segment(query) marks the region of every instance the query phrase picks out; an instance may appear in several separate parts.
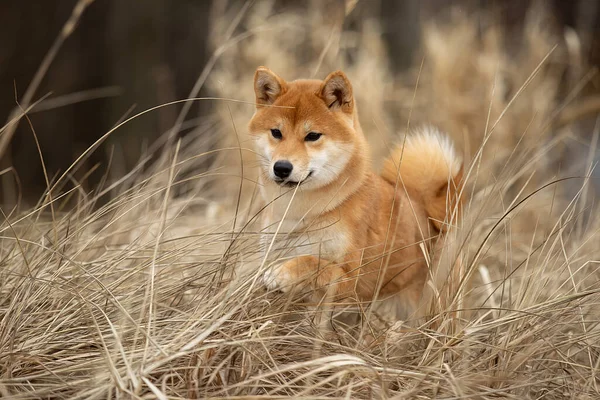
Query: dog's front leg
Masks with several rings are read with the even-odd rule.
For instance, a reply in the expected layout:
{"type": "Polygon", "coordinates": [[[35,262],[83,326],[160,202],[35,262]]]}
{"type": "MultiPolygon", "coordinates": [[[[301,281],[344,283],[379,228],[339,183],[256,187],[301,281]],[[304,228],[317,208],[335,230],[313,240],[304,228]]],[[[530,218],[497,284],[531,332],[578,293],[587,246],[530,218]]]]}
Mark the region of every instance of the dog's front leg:
{"type": "Polygon", "coordinates": [[[343,263],[337,263],[314,256],[299,256],[283,263],[265,272],[263,279],[267,287],[273,290],[277,289],[286,292],[293,290],[308,291],[311,297],[317,296],[320,297],[326,296],[332,300],[350,296],[355,292],[356,280],[358,275],[356,268],[351,268],[350,265],[343,263]]]}

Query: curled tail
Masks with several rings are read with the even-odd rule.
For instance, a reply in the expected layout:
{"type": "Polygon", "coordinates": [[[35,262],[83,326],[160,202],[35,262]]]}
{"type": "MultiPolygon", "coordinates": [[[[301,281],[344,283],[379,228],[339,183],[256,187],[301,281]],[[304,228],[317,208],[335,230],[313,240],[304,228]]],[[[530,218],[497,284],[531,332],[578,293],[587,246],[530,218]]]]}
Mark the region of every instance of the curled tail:
{"type": "Polygon", "coordinates": [[[462,158],[457,154],[449,137],[432,127],[427,127],[418,132],[407,136],[405,143],[401,143],[394,148],[389,157],[385,160],[381,174],[382,178],[395,185],[399,173],[401,178],[398,182],[398,187],[404,186],[419,194],[424,204],[425,210],[435,227],[441,231],[446,231],[451,223],[450,219],[456,220],[458,216],[460,187],[463,173],[463,165],[462,158]]]}

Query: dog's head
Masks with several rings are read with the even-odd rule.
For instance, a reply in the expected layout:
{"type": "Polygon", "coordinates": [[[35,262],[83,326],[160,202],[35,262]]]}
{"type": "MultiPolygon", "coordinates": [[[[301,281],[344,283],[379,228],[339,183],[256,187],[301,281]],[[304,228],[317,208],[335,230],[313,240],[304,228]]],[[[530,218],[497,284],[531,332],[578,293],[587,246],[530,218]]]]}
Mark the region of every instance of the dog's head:
{"type": "Polygon", "coordinates": [[[287,82],[265,67],[259,67],[255,74],[254,81],[257,109],[248,126],[250,134],[255,140],[264,175],[275,184],[293,187],[300,184],[303,190],[316,189],[330,184],[345,170],[355,151],[362,134],[358,125],[351,83],[342,71],[333,72],[324,80],[301,80],[287,82]]]}

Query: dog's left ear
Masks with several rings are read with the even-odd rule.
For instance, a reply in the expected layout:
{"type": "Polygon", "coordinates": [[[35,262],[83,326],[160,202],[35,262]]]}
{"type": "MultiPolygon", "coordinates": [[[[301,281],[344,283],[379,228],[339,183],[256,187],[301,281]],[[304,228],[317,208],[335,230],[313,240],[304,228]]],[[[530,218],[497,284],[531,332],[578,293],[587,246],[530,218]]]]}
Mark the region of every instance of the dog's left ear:
{"type": "Polygon", "coordinates": [[[335,71],[328,75],[321,86],[320,91],[320,96],[331,110],[339,110],[350,114],[353,112],[354,104],[353,93],[351,83],[345,74],[341,71],[335,71]]]}
{"type": "Polygon", "coordinates": [[[273,104],[277,98],[287,90],[287,85],[285,81],[269,69],[261,66],[256,70],[254,78],[254,87],[256,98],[256,106],[273,104]]]}

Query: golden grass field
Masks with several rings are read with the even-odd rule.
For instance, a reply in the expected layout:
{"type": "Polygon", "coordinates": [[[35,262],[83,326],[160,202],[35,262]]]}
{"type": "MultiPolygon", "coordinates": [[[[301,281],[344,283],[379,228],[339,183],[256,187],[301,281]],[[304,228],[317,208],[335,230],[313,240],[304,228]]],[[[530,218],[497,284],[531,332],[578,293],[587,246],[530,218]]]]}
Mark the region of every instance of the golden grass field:
{"type": "MultiPolygon", "coordinates": [[[[399,75],[391,72],[377,22],[366,19],[348,29],[343,18],[353,18],[353,2],[348,0],[346,12],[325,13],[321,2],[311,1],[304,12],[274,12],[272,2],[257,2],[233,14],[215,7],[211,36],[214,52],[195,89],[208,86],[218,99],[197,99],[159,107],[183,107],[178,124],[185,122],[185,106],[200,101],[215,101],[217,111],[180,142],[167,132],[165,152],[151,164],[146,160],[124,178],[108,178],[95,191],[61,190],[72,177],[68,171],[47,182],[50,189],[32,209],[5,210],[0,229],[0,395],[12,399],[47,398],[92,399],[297,398],[600,399],[600,217],[589,178],[594,168],[599,127],[581,122],[590,116],[590,99],[581,90],[592,74],[573,43],[551,29],[540,9],[530,10],[517,48],[505,44],[502,27],[490,23],[482,28],[470,17],[458,16],[444,24],[425,24],[420,51],[411,70],[399,75]],[[294,297],[265,291],[257,277],[283,249],[260,248],[255,164],[245,125],[253,112],[252,76],[257,65],[266,65],[285,78],[322,77],[341,67],[352,80],[363,128],[371,145],[376,168],[391,145],[408,128],[431,122],[452,135],[466,160],[465,218],[448,238],[440,264],[431,266],[432,278],[428,285],[430,320],[416,326],[408,321],[392,321],[367,307],[329,310],[307,306],[294,297]],[[569,161],[564,156],[564,144],[574,140],[588,143],[589,152],[569,161]],[[461,270],[452,271],[455,259],[461,259],[461,270]]],[[[127,119],[142,118],[155,109],[127,119]]]]}

